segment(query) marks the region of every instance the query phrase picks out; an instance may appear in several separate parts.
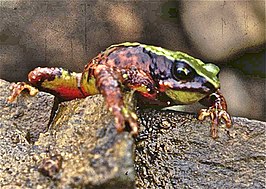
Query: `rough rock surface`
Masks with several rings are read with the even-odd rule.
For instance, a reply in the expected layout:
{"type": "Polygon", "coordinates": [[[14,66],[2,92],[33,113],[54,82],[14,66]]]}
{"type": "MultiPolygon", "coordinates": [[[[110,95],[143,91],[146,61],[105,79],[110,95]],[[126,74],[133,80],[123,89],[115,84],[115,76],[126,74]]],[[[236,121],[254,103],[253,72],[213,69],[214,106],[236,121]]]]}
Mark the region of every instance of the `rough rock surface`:
{"type": "Polygon", "coordinates": [[[53,106],[53,97],[46,93],[40,93],[35,97],[19,96],[18,101],[8,104],[5,100],[10,93],[8,89],[9,83],[0,79],[0,87],[1,91],[0,104],[0,188],[135,188],[166,188],[263,188],[265,184],[265,122],[261,122],[242,118],[234,118],[234,124],[233,129],[219,128],[219,138],[215,140],[210,137],[209,121],[198,122],[194,114],[188,114],[171,111],[161,111],[148,109],[138,111],[141,125],[141,131],[135,142],[127,132],[117,134],[113,122],[113,117],[105,110],[102,97],[98,95],[84,99],[62,103],[53,122],[47,131],[47,127],[53,106]]]}
{"type": "Polygon", "coordinates": [[[136,141],[136,151],[135,166],[137,177],[137,187],[140,188],[259,188],[257,189],[266,187],[265,176],[266,171],[265,168],[265,133],[266,123],[244,118],[233,118],[234,126],[230,129],[223,127],[219,127],[219,138],[215,140],[210,137],[210,129],[208,121],[201,123],[197,121],[195,115],[187,115],[189,114],[180,115],[173,111],[160,111],[152,110],[141,113],[141,121],[144,129],[136,141]]]}
{"type": "Polygon", "coordinates": [[[134,178],[133,155],[133,140],[127,132],[117,135],[113,122],[113,117],[105,110],[102,97],[96,96],[80,100],[74,100],[70,102],[62,103],[59,107],[58,113],[48,131],[44,133],[40,132],[35,125],[43,126],[47,127],[53,104],[53,97],[46,93],[40,93],[35,97],[26,97],[20,96],[17,101],[10,104],[6,102],[6,98],[10,93],[8,89],[9,83],[1,80],[1,101],[0,154],[0,188],[10,188],[14,187],[23,188],[78,188],[82,187],[87,188],[134,188],[135,184],[134,178]],[[27,137],[29,132],[39,140],[29,143],[27,137]],[[17,111],[24,112],[17,116],[17,111]]]}

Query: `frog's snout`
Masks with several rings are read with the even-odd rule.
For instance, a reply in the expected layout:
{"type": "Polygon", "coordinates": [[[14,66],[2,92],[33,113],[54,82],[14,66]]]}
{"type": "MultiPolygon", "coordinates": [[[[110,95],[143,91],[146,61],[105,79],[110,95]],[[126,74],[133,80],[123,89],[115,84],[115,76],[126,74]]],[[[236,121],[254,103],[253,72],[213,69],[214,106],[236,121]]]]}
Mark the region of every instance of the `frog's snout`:
{"type": "Polygon", "coordinates": [[[202,67],[205,68],[208,72],[212,73],[213,76],[218,76],[218,75],[220,71],[219,67],[211,63],[207,63],[209,64],[206,64],[202,67]]]}

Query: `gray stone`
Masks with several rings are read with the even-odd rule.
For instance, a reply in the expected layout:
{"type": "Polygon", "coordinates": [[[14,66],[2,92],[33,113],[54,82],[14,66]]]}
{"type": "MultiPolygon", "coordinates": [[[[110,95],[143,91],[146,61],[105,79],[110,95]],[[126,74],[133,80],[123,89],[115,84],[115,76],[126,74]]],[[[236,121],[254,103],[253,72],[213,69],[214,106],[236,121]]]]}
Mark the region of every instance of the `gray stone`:
{"type": "Polygon", "coordinates": [[[6,98],[10,93],[8,89],[9,83],[1,80],[1,103],[0,152],[0,187],[13,188],[11,187],[34,188],[74,188],[78,187],[95,188],[134,188],[135,183],[134,179],[133,154],[133,141],[127,132],[117,135],[114,125],[113,118],[104,108],[103,98],[100,96],[89,97],[85,99],[61,103],[58,110],[55,118],[49,129],[47,130],[48,123],[53,104],[53,97],[49,94],[40,92],[36,97],[32,97],[20,95],[16,101],[12,103],[7,103],[6,98]],[[27,138],[28,132],[31,132],[35,139],[29,142],[27,138]],[[42,128],[45,124],[46,132],[41,132],[37,127],[42,128]],[[24,112],[18,115],[17,111],[24,112]]]}
{"type": "Polygon", "coordinates": [[[266,123],[244,118],[233,118],[234,123],[233,128],[228,129],[224,127],[219,127],[219,138],[214,140],[210,135],[210,125],[209,120],[200,123],[193,114],[178,114],[173,111],[166,111],[146,110],[141,112],[141,119],[143,130],[136,141],[136,151],[135,166],[137,177],[137,187],[140,188],[265,188],[265,133],[266,123]]]}
{"type": "Polygon", "coordinates": [[[228,129],[223,126],[219,127],[219,139],[213,139],[210,135],[210,120],[201,122],[196,119],[196,115],[168,110],[161,110],[147,109],[138,111],[140,126],[140,134],[135,140],[126,132],[117,134],[111,114],[106,111],[103,99],[99,94],[85,99],[77,100],[61,103],[52,124],[47,128],[53,105],[53,97],[49,94],[40,92],[36,97],[29,97],[25,95],[20,95],[15,103],[8,104],[6,99],[10,93],[8,89],[9,83],[0,79],[1,96],[0,101],[1,108],[0,133],[0,188],[135,188],[166,188],[263,188],[265,184],[265,129],[266,123],[258,121],[234,117],[234,124],[232,128],[228,129]],[[24,112],[18,116],[17,110],[24,112]],[[26,133],[31,133],[32,138],[26,133]]]}

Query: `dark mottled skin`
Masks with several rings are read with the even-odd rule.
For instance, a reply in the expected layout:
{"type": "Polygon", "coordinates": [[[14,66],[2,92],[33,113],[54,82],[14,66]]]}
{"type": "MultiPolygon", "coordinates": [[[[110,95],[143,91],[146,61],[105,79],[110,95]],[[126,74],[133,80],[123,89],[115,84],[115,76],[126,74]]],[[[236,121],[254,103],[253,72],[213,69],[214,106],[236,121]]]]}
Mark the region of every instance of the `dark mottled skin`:
{"type": "Polygon", "coordinates": [[[148,54],[143,52],[144,49],[141,47],[115,47],[103,53],[104,57],[100,53],[101,58],[100,61],[94,61],[97,63],[89,63],[87,67],[94,69],[92,75],[99,79],[97,82],[97,87],[103,91],[104,91],[101,80],[102,77],[106,78],[109,82],[106,86],[111,87],[109,86],[117,85],[113,87],[118,87],[117,81],[124,86],[132,89],[136,89],[142,85],[144,85],[152,91],[142,95],[152,96],[155,91],[155,86],[154,81],[150,73],[150,66],[152,63],[152,59],[148,54]],[[126,78],[122,77],[126,74],[126,78]],[[107,72],[112,72],[108,74],[107,72]]]}
{"type": "MultiPolygon", "coordinates": [[[[186,89],[191,91],[195,91],[205,93],[210,93],[210,91],[204,91],[204,85],[210,85],[203,77],[195,75],[194,80],[197,85],[191,85],[191,82],[183,81],[177,81],[173,77],[171,70],[174,63],[173,61],[164,56],[155,54],[146,50],[142,47],[138,46],[134,47],[125,47],[115,47],[108,50],[100,54],[87,65],[85,72],[88,71],[90,75],[94,76],[98,79],[97,86],[104,93],[104,87],[107,86],[110,88],[110,86],[117,85],[117,80],[124,86],[128,88],[133,89],[140,92],[143,96],[151,98],[148,100],[156,100],[157,95],[165,91],[169,87],[159,83],[162,81],[169,81],[173,85],[173,89],[177,89],[182,90],[186,89]],[[150,92],[142,92],[137,89],[142,85],[147,87],[150,92]],[[105,78],[107,84],[102,84],[101,78],[105,78]],[[121,77],[125,74],[128,77],[126,78],[121,77]]],[[[211,88],[211,85],[206,87],[211,88]]],[[[214,88],[210,89],[214,91],[214,88]]]]}
{"type": "MultiPolygon", "coordinates": [[[[126,89],[133,89],[139,92],[143,96],[155,101],[156,101],[158,96],[165,96],[165,99],[170,100],[162,93],[169,88],[164,82],[172,83],[172,88],[178,90],[184,90],[195,91],[205,93],[210,93],[210,91],[204,91],[204,86],[209,84],[204,77],[195,75],[193,79],[194,83],[186,81],[178,81],[174,78],[171,70],[175,62],[162,55],[157,55],[149,51],[142,47],[138,46],[126,47],[122,46],[120,47],[114,47],[102,52],[88,63],[85,68],[82,75],[83,75],[87,72],[89,76],[87,80],[88,80],[92,77],[96,77],[96,85],[102,95],[103,94],[107,99],[107,104],[115,102],[111,101],[118,101],[122,99],[121,92],[121,84],[126,89]],[[139,89],[142,85],[149,90],[147,91],[143,91],[139,89]]],[[[30,72],[29,77],[30,82],[39,89],[50,92],[58,96],[62,99],[69,100],[76,98],[83,98],[91,94],[88,93],[80,88],[82,94],[65,98],[64,95],[60,95],[57,89],[43,88],[41,83],[45,80],[54,80],[55,76],[61,77],[63,69],[61,68],[38,68],[34,71],[30,72]]],[[[210,90],[211,86],[208,86],[207,90],[210,90]]],[[[70,77],[72,72],[68,71],[70,77]]],[[[67,94],[70,91],[66,91],[67,94]]]]}
{"type": "MultiPolygon", "coordinates": [[[[170,103],[179,103],[177,100],[173,101],[173,99],[164,93],[169,89],[176,91],[186,91],[204,94],[205,98],[204,103],[211,102],[211,108],[220,107],[224,112],[216,116],[217,112],[213,113],[214,110],[206,110],[201,113],[203,119],[207,116],[214,114],[220,121],[221,117],[228,120],[228,126],[231,120],[226,111],[226,104],[224,98],[213,85],[208,82],[205,77],[198,75],[194,69],[186,62],[179,60],[168,59],[167,56],[157,54],[146,49],[140,45],[132,45],[126,46],[122,45],[111,46],[104,51],[100,53],[87,64],[82,74],[67,71],[60,68],[37,68],[29,73],[29,80],[32,85],[43,91],[49,92],[64,100],[69,100],[77,98],[82,98],[99,93],[103,95],[105,99],[108,109],[115,115],[116,126],[118,131],[123,131],[125,126],[125,122],[129,123],[133,134],[136,134],[138,129],[137,118],[134,112],[127,107],[123,97],[125,92],[133,90],[137,92],[138,96],[145,100],[147,104],[153,104],[166,106],[170,103]],[[176,68],[184,68],[189,69],[190,77],[186,79],[180,79],[180,74],[175,72],[176,68]],[[217,91],[212,99],[207,95],[217,91]]],[[[23,88],[32,89],[23,83],[14,87],[13,93],[9,100],[13,101],[23,88]]]]}

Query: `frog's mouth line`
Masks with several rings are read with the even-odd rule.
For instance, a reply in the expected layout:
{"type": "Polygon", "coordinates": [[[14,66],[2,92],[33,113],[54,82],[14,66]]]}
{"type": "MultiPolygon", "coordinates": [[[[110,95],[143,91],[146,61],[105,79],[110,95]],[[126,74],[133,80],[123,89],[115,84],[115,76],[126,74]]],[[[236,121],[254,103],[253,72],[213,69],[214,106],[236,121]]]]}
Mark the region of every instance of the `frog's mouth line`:
{"type": "Polygon", "coordinates": [[[207,82],[187,82],[181,83],[183,82],[168,83],[169,84],[173,84],[172,86],[170,85],[165,91],[166,95],[176,102],[183,104],[190,104],[198,101],[202,99],[212,93],[218,90],[210,83],[206,81],[207,82]]]}
{"type": "Polygon", "coordinates": [[[207,95],[214,92],[219,88],[219,85],[215,86],[204,78],[200,76],[196,76],[198,77],[194,77],[193,80],[187,80],[181,81],[183,80],[178,80],[171,78],[169,78],[165,80],[160,80],[159,83],[160,88],[165,91],[166,90],[184,91],[188,92],[201,93],[205,95],[207,95]],[[218,88],[216,88],[217,86],[218,88]]]}

